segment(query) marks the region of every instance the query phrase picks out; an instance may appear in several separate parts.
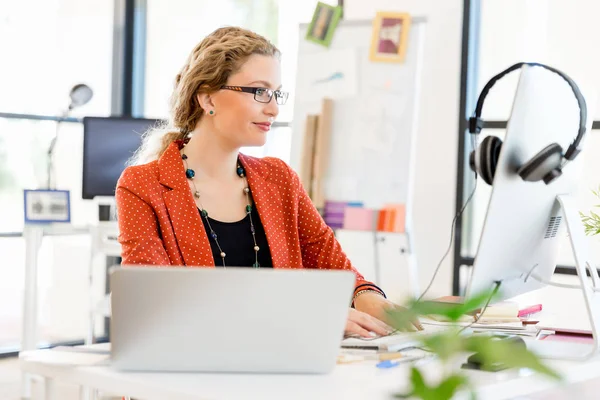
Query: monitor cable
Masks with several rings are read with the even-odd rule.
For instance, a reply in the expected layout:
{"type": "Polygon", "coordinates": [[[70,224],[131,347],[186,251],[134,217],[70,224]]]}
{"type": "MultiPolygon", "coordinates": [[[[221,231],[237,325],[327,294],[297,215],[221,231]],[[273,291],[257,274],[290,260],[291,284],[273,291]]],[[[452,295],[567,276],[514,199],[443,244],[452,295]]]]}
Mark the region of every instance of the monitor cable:
{"type": "MultiPolygon", "coordinates": [[[[429,284],[417,300],[417,302],[421,301],[430,289],[431,288],[440,269],[443,262],[449,253],[452,248],[452,244],[454,239],[455,226],[457,219],[461,217],[464,211],[472,199],[475,193],[477,186],[477,173],[475,173],[475,183],[472,191],[461,209],[457,213],[454,218],[451,225],[451,230],[450,241],[447,249],[437,265],[429,284]]],[[[476,142],[475,135],[471,135],[471,142],[474,150],[478,147],[476,142]]]]}

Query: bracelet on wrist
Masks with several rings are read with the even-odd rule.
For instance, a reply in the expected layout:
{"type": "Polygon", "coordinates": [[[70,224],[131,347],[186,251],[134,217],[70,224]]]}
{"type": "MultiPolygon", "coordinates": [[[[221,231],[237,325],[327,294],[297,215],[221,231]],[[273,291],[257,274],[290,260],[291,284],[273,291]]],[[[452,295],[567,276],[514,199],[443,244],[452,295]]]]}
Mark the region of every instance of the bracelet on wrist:
{"type": "Polygon", "coordinates": [[[381,293],[378,291],[374,289],[364,289],[359,291],[353,296],[352,301],[352,306],[354,306],[354,303],[357,298],[363,294],[368,292],[372,292],[377,294],[383,297],[381,293]]]}

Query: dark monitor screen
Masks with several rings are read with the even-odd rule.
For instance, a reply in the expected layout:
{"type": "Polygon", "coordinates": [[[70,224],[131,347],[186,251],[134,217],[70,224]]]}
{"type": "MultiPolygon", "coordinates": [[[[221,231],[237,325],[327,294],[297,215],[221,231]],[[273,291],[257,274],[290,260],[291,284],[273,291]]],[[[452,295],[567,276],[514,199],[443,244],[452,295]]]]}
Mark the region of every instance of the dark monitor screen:
{"type": "Polygon", "coordinates": [[[151,127],[156,125],[160,120],[150,119],[114,117],[105,118],[101,117],[85,117],[83,121],[84,127],[82,199],[91,199],[97,196],[114,196],[117,182],[125,167],[126,162],[130,159],[141,144],[142,135],[151,127]]]}

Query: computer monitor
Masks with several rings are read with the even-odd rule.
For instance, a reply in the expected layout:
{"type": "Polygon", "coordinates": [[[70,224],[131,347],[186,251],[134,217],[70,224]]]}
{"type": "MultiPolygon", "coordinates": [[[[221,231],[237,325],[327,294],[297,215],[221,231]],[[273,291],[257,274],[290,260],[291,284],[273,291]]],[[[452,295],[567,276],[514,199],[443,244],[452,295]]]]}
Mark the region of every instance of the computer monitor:
{"type": "MultiPolygon", "coordinates": [[[[466,295],[468,297],[496,287],[496,283],[500,282],[498,301],[541,288],[551,278],[558,262],[560,245],[565,241],[565,218],[557,199],[558,195],[575,195],[582,170],[582,161],[586,154],[585,145],[581,154],[563,168],[563,175],[547,185],[543,182],[525,182],[516,172],[518,168],[551,143],[557,143],[566,149],[576,136],[579,124],[579,111],[578,104],[568,84],[559,76],[542,68],[522,66],[512,110],[500,152],[484,223],[466,295]]],[[[587,110],[594,110],[590,97],[586,96],[587,110]]],[[[588,135],[591,128],[592,117],[588,117],[586,124],[588,135]]],[[[583,226],[579,223],[578,229],[583,233],[583,226]]],[[[479,178],[479,185],[486,184],[479,178]]]]}
{"type": "Polygon", "coordinates": [[[82,199],[92,199],[97,196],[114,196],[116,184],[128,161],[139,147],[141,143],[141,136],[149,129],[161,120],[151,119],[118,117],[84,117],[83,122],[84,127],[82,199]]]}
{"type": "MultiPolygon", "coordinates": [[[[600,350],[600,277],[594,266],[590,267],[585,235],[574,198],[581,175],[586,149],[573,161],[564,166],[562,175],[548,185],[543,182],[525,182],[517,173],[518,168],[551,143],[558,143],[565,150],[576,136],[579,124],[579,110],[577,102],[566,82],[552,72],[536,67],[523,66],[521,72],[510,118],[499,156],[492,184],[492,190],[466,296],[470,297],[484,291],[498,289],[495,301],[504,300],[552,284],[551,279],[557,265],[560,247],[566,232],[575,260],[575,269],[579,278],[579,285],[571,286],[582,291],[585,307],[581,312],[587,314],[593,338],[593,344],[527,340],[527,348],[543,358],[582,360],[595,356],[600,350]],[[592,280],[586,277],[589,270],[592,280]]],[[[588,110],[594,110],[595,96],[583,91],[588,110]]],[[[592,119],[589,112],[585,124],[589,135],[592,119]]],[[[569,315],[561,317],[568,323],[569,315]]]]}

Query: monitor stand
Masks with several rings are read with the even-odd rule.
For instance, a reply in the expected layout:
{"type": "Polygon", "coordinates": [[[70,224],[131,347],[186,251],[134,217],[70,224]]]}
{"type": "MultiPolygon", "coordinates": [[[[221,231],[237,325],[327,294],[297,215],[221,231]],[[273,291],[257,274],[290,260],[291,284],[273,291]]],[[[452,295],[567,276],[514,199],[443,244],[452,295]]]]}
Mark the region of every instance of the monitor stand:
{"type": "Polygon", "coordinates": [[[537,354],[540,358],[576,360],[586,360],[598,354],[599,348],[600,308],[600,277],[596,268],[590,264],[586,241],[587,241],[578,210],[572,197],[567,195],[558,195],[557,199],[563,212],[566,223],[572,251],[575,259],[576,269],[580,284],[579,290],[582,291],[593,338],[593,344],[532,340],[527,342],[528,349],[537,354]],[[587,278],[587,271],[591,275],[591,280],[587,278]]]}

